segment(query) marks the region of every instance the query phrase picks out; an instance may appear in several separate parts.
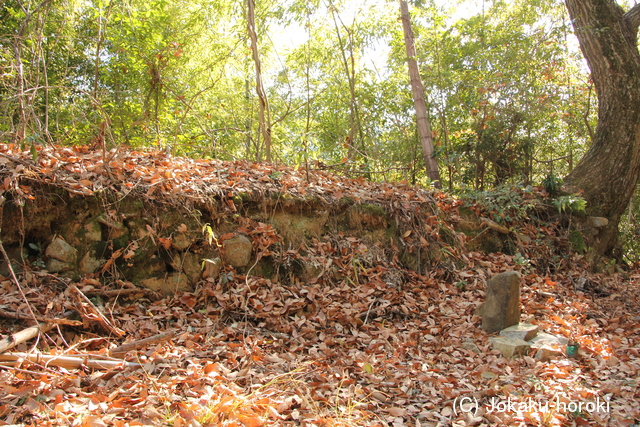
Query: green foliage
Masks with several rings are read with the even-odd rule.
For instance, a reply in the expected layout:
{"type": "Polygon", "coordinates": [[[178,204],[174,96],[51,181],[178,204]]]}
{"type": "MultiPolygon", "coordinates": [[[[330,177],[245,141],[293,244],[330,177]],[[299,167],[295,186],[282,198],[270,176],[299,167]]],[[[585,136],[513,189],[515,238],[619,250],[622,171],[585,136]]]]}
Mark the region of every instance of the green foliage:
{"type": "MultiPolygon", "coordinates": [[[[248,45],[243,2],[220,0],[171,2],[167,0],[108,2],[102,0],[46,2],[8,0],[0,8],[0,140],[4,142],[54,143],[157,147],[181,155],[227,159],[258,159],[263,145],[258,130],[254,70],[248,45]],[[17,76],[18,62],[24,67],[24,77],[17,76]],[[16,28],[25,33],[15,38],[16,28]]],[[[470,187],[479,190],[514,182],[534,183],[546,174],[539,164],[561,176],[581,153],[589,131],[586,124],[593,121],[592,91],[577,54],[566,41],[571,30],[562,6],[556,2],[519,0],[511,3],[497,2],[483,12],[459,18],[431,1],[414,2],[411,10],[422,77],[425,84],[437,156],[450,189],[470,187]]],[[[331,1],[331,6],[317,1],[262,2],[256,18],[265,85],[272,113],[273,151],[278,161],[297,164],[318,160],[369,178],[427,184],[406,67],[406,56],[397,3],[331,1]],[[283,44],[280,32],[296,40],[283,44]]]]}
{"type": "Polygon", "coordinates": [[[482,191],[470,191],[462,194],[462,199],[481,207],[484,211],[490,215],[491,219],[500,224],[507,224],[527,219],[529,212],[535,205],[532,195],[532,189],[529,187],[523,189],[515,186],[507,185],[503,185],[490,190],[482,191]]]}
{"type": "Polygon", "coordinates": [[[526,258],[520,253],[518,253],[520,252],[516,253],[513,259],[514,263],[518,266],[525,267],[529,267],[530,265],[530,260],[526,258]]]}
{"type": "Polygon", "coordinates": [[[544,175],[534,167],[542,160],[560,175],[569,171],[573,157],[582,153],[584,137],[588,134],[580,112],[589,111],[589,88],[580,77],[578,58],[569,53],[566,38],[571,29],[560,17],[565,13],[560,3],[520,1],[510,3],[496,2],[485,13],[458,20],[451,25],[437,8],[432,7],[425,10],[419,21],[422,26],[419,30],[425,84],[431,99],[434,131],[442,162],[449,172],[443,175],[450,181],[450,188],[464,185],[479,189],[510,182],[535,182],[544,175]],[[549,25],[549,18],[558,25],[549,25]],[[570,161],[554,160],[563,157],[570,161]]]}
{"type": "Polygon", "coordinates": [[[545,189],[551,196],[556,196],[561,186],[562,186],[563,180],[550,173],[546,177],[542,182],[545,189]]]}
{"type": "Polygon", "coordinates": [[[552,201],[553,205],[557,208],[560,213],[568,212],[575,213],[581,213],[585,212],[586,207],[587,203],[585,199],[575,194],[571,194],[569,195],[559,196],[552,201]]]}

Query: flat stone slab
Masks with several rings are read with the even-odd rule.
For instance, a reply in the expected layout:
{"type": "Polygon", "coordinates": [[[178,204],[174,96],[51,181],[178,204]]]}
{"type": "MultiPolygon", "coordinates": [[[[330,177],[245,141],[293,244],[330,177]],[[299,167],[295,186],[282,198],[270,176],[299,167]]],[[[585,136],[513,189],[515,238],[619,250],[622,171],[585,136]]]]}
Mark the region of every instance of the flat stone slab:
{"type": "Polygon", "coordinates": [[[512,338],[518,338],[525,341],[529,341],[533,339],[537,334],[540,328],[536,325],[521,323],[508,327],[500,331],[500,335],[512,338]]]}
{"type": "Polygon", "coordinates": [[[530,347],[530,343],[521,339],[517,338],[512,338],[504,336],[500,336],[496,337],[489,337],[490,341],[493,345],[493,347],[501,352],[503,356],[507,358],[511,358],[517,354],[523,354],[527,352],[530,347]]]}
{"type": "Polygon", "coordinates": [[[545,345],[551,347],[563,347],[567,345],[569,341],[567,338],[561,336],[557,336],[544,332],[538,332],[534,338],[530,340],[530,344],[532,348],[537,349],[545,345]]]}

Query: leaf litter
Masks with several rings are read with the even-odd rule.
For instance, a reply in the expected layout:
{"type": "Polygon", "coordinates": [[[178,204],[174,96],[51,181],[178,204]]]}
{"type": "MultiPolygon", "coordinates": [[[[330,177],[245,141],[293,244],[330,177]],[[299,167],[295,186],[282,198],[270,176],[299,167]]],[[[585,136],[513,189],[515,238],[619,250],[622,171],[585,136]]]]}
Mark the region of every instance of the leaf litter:
{"type": "MultiPolygon", "coordinates": [[[[424,274],[402,267],[397,258],[377,256],[385,250],[359,238],[334,232],[285,250],[273,226],[245,218],[242,231],[251,238],[258,257],[276,256],[283,263],[303,262],[319,267],[313,278],[274,281],[226,266],[220,279],[202,281],[193,292],[153,298],[146,294],[109,299],[105,315],[126,337],[118,338],[97,327],[57,326],[33,344],[19,344],[18,350],[47,355],[112,360],[108,350],[125,343],[172,331],[174,338],[125,353],[124,360],[131,364],[106,368],[66,367],[33,358],[0,364],[0,423],[6,425],[63,426],[125,426],[148,425],[185,426],[507,426],[633,425],[640,420],[640,322],[638,303],[640,272],[635,270],[612,274],[591,274],[583,256],[566,251],[558,268],[549,268],[552,251],[568,243],[556,223],[513,224],[534,240],[516,255],[464,251],[455,245],[443,245],[455,262],[437,260],[424,274]],[[493,275],[510,269],[522,273],[522,321],[580,343],[579,357],[539,361],[530,354],[508,360],[492,348],[475,311],[484,298],[485,282],[493,275]]],[[[439,223],[459,221],[457,200],[445,194],[404,185],[351,180],[320,170],[307,171],[275,165],[168,157],[160,153],[113,150],[106,155],[84,148],[42,148],[35,163],[31,154],[10,146],[0,146],[4,190],[28,199],[35,197],[33,188],[41,184],[59,187],[79,196],[90,196],[102,191],[133,192],[140,197],[168,204],[215,199],[228,213],[239,212],[233,196],[245,192],[257,201],[275,192],[299,198],[315,197],[330,206],[347,197],[357,202],[375,201],[394,214],[406,228],[399,231],[406,241],[439,240],[439,223]],[[418,210],[425,204],[431,206],[427,213],[418,210]]],[[[74,307],[66,279],[38,270],[23,273],[19,279],[30,306],[40,314],[55,317],[74,307]]],[[[1,282],[0,309],[27,314],[27,306],[15,283],[7,278],[1,282]]],[[[122,284],[86,278],[75,284],[82,291],[118,289],[122,284]]],[[[27,326],[24,319],[0,322],[3,336],[27,326]]]]}

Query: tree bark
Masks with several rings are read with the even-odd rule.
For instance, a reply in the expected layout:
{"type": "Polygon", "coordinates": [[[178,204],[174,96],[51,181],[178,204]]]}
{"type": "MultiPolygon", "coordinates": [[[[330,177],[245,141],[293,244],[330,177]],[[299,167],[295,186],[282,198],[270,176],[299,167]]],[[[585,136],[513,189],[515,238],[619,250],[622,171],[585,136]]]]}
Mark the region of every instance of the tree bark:
{"type": "Polygon", "coordinates": [[[626,13],[614,0],[565,0],[582,51],[590,68],[598,100],[598,121],[592,146],[576,167],[565,179],[565,184],[570,191],[580,190],[587,203],[588,214],[609,218],[609,223],[590,244],[599,255],[615,255],[618,239],[618,224],[633,194],[640,175],[640,55],[637,44],[637,34],[640,23],[640,5],[636,5],[626,13]]]}
{"type": "Polygon", "coordinates": [[[441,180],[437,161],[434,156],[434,149],[432,133],[428,116],[425,98],[425,91],[420,77],[418,65],[416,58],[416,52],[413,33],[407,1],[400,0],[400,11],[404,34],[404,39],[406,51],[409,74],[417,120],[417,127],[422,149],[423,156],[427,169],[428,176],[437,188],[441,188],[441,180]]]}
{"type": "Polygon", "coordinates": [[[268,100],[262,81],[261,68],[261,64],[259,54],[255,20],[255,0],[247,0],[248,6],[247,20],[253,60],[254,60],[256,76],[256,90],[259,100],[259,125],[263,138],[265,146],[265,161],[271,162],[271,144],[272,146],[270,112],[268,100]]]}

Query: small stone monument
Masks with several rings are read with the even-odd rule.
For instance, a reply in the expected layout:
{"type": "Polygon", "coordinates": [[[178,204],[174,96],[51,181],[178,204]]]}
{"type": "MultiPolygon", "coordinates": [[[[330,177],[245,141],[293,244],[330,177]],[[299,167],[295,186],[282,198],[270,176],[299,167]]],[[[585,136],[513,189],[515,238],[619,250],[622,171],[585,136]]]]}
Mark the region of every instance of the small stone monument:
{"type": "Polygon", "coordinates": [[[517,325],[520,319],[520,276],[518,272],[512,271],[497,274],[488,281],[485,301],[479,309],[478,314],[482,316],[482,328],[488,332],[498,332],[510,326],[517,325]]]}

